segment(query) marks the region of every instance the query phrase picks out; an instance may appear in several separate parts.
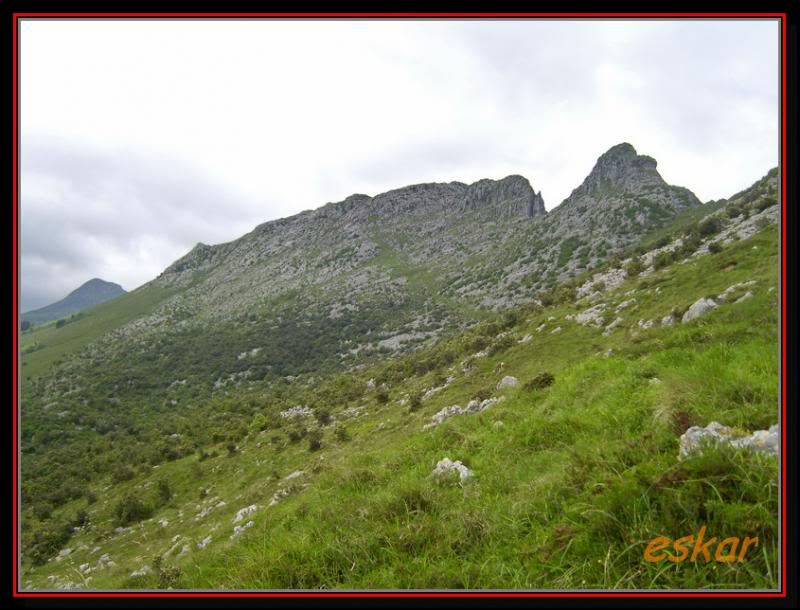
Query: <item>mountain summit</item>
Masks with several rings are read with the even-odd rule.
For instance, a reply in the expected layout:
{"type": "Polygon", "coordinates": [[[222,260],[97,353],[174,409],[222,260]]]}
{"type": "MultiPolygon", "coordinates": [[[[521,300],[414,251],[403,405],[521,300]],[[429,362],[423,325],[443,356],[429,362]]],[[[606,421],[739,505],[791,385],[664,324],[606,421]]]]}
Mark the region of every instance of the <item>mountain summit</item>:
{"type": "Polygon", "coordinates": [[[599,157],[591,172],[562,204],[572,205],[590,199],[602,202],[640,198],[646,198],[654,203],[665,206],[676,212],[688,207],[692,207],[702,203],[687,189],[667,184],[657,171],[657,161],[649,156],[637,154],[635,149],[630,143],[621,143],[612,147],[599,157]]]}
{"type": "Polygon", "coordinates": [[[59,301],[39,309],[23,313],[20,319],[30,322],[43,322],[57,319],[113,299],[126,293],[120,285],[97,278],[93,278],[71,292],[64,298],[59,301]]]}

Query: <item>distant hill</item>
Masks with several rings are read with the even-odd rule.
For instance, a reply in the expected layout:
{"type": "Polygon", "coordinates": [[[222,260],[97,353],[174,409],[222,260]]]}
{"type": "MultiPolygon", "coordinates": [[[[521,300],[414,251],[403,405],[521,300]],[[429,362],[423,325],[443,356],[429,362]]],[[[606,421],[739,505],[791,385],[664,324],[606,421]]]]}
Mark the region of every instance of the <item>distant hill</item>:
{"type": "Polygon", "coordinates": [[[97,278],[88,281],[59,301],[39,309],[23,313],[21,317],[22,321],[37,322],[44,322],[59,319],[84,309],[100,304],[118,297],[127,293],[120,285],[97,278]]]}

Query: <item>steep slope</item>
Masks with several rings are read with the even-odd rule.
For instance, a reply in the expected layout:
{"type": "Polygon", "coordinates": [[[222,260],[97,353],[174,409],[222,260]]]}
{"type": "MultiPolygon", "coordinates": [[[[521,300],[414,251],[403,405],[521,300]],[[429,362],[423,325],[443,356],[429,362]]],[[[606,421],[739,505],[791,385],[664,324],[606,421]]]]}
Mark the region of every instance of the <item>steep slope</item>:
{"type": "MultiPolygon", "coordinates": [[[[779,298],[777,172],[771,172],[754,186],[689,224],[679,222],[651,248],[577,278],[560,303],[512,309],[438,345],[355,372],[278,386],[244,386],[216,398],[212,409],[180,407],[193,399],[189,385],[174,384],[172,397],[180,403],[159,420],[160,441],[177,455],[165,463],[113,456],[130,474],[110,474],[96,483],[74,483],[88,492],[59,506],[47,523],[55,533],[44,532],[36,515],[29,513],[23,583],[32,588],[485,588],[589,589],[594,588],[772,588],[776,587],[778,519],[777,462],[773,456],[721,448],[679,459],[679,439],[689,426],[719,422],[745,432],[768,428],[777,422],[779,298]],[[759,548],[743,562],[686,562],[669,566],[643,561],[644,550],[654,537],[695,535],[705,525],[709,536],[759,536],[759,548]],[[461,461],[473,474],[466,481],[437,481],[431,472],[444,457],[461,461]],[[717,305],[698,318],[684,317],[692,304],[712,295],[717,305]],[[521,383],[500,382],[511,375],[521,383]]],[[[88,472],[109,449],[83,453],[78,464],[88,472]]]]}
{"type": "MultiPolygon", "coordinates": [[[[432,351],[437,343],[519,304],[545,304],[570,299],[589,277],[591,268],[630,249],[641,238],[694,209],[697,200],[660,179],[652,162],[623,145],[602,156],[582,187],[552,212],[544,214],[542,198],[523,177],[512,176],[500,181],[417,185],[374,196],[358,195],[290,218],[266,223],[238,240],[215,246],[199,245],[142,289],[96,308],[70,326],[30,336],[23,359],[22,443],[23,498],[30,523],[39,524],[39,516],[75,502],[100,481],[124,482],[129,475],[204,451],[223,442],[233,446],[247,435],[252,419],[263,405],[286,411],[299,405],[355,407],[363,394],[347,380],[383,361],[412,352],[408,375],[438,369],[449,358],[432,351]],[[346,371],[335,393],[320,383],[346,371]]],[[[753,229],[775,203],[754,214],[750,208],[775,191],[776,175],[772,173],[745,193],[747,214],[724,220],[726,230],[753,229]]],[[[674,252],[688,258],[701,246],[688,236],[676,239],[674,252]]],[[[592,279],[589,298],[601,281],[610,289],[625,271],[605,280],[592,279]]]]}
{"type": "Polygon", "coordinates": [[[130,351],[169,353],[168,366],[179,376],[193,376],[192,382],[216,387],[243,373],[254,379],[275,379],[316,370],[360,366],[382,353],[417,348],[484,317],[488,311],[517,305],[619,252],[682,209],[700,203],[687,192],[664,184],[649,157],[638,157],[629,145],[620,145],[602,156],[582,187],[549,215],[545,213],[542,197],[519,175],[467,185],[460,183],[414,185],[371,197],[360,195],[285,219],[265,223],[236,241],[215,246],[200,244],[164,272],[148,286],[173,290],[175,294],[147,316],[128,322],[94,343],[92,351],[74,355],[70,366],[80,369],[128,358],[130,351]],[[219,356],[198,364],[196,355],[210,350],[219,356]],[[257,349],[255,357],[244,360],[237,355],[257,349]],[[594,183],[605,185],[600,193],[594,183]]]}
{"type": "Polygon", "coordinates": [[[127,293],[120,285],[97,278],[88,281],[70,293],[63,299],[39,309],[26,312],[21,315],[22,321],[35,322],[42,322],[59,319],[118,297],[127,293]]]}

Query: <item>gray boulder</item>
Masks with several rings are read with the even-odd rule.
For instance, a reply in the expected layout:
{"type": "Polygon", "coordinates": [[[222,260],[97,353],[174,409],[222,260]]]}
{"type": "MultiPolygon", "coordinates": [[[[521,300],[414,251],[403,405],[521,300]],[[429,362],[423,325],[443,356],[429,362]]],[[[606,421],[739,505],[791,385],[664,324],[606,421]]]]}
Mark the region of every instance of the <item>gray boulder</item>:
{"type": "Polygon", "coordinates": [[[498,390],[505,390],[503,389],[518,387],[519,383],[518,379],[512,376],[505,376],[498,382],[497,387],[498,390]]]}
{"type": "Polygon", "coordinates": [[[684,314],[682,318],[682,323],[687,323],[705,314],[718,306],[714,300],[709,298],[701,298],[694,302],[684,314]]]}
{"type": "Polygon", "coordinates": [[[758,430],[749,435],[741,436],[736,435],[732,429],[717,422],[711,422],[705,427],[694,426],[688,429],[680,438],[679,458],[683,458],[710,445],[722,443],[736,448],[768,453],[778,455],[780,444],[779,424],[775,424],[767,430],[758,430]]]}

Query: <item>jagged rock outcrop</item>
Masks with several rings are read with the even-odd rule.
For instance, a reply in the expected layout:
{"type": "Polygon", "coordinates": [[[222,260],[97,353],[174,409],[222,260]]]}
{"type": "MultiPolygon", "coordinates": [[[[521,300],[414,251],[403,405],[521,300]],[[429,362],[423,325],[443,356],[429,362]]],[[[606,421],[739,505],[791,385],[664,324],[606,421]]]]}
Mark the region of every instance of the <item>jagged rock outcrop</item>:
{"type": "Polygon", "coordinates": [[[668,185],[658,173],[656,160],[649,156],[637,154],[633,146],[627,143],[621,143],[610,148],[607,152],[600,156],[591,172],[561,205],[568,207],[589,203],[617,207],[627,200],[638,198],[648,202],[641,211],[647,214],[647,208],[655,205],[664,206],[674,211],[679,211],[687,207],[699,205],[700,201],[686,188],[668,185]]]}
{"type": "Polygon", "coordinates": [[[541,192],[537,194],[533,189],[527,179],[518,175],[512,175],[498,181],[484,179],[474,183],[468,187],[464,199],[464,209],[483,209],[492,208],[500,215],[519,218],[533,218],[534,216],[547,214],[541,192]]]}
{"type": "Polygon", "coordinates": [[[195,353],[211,340],[225,347],[217,365],[199,373],[213,393],[266,378],[295,379],[300,361],[306,366],[353,367],[379,353],[412,349],[433,344],[445,329],[452,332],[469,324],[478,308],[503,309],[534,299],[537,291],[595,265],[639,240],[642,235],[687,206],[700,203],[690,192],[664,183],[652,158],[638,155],[630,144],[621,144],[601,155],[588,177],[560,206],[546,213],[542,196],[523,176],[513,175],[497,180],[483,179],[469,185],[459,182],[415,184],[376,195],[357,194],[290,217],[263,223],[237,240],[213,246],[198,244],[144,288],[167,287],[175,291],[151,311],[111,331],[91,346],[91,362],[169,347],[176,367],[196,360],[195,353]]]}

